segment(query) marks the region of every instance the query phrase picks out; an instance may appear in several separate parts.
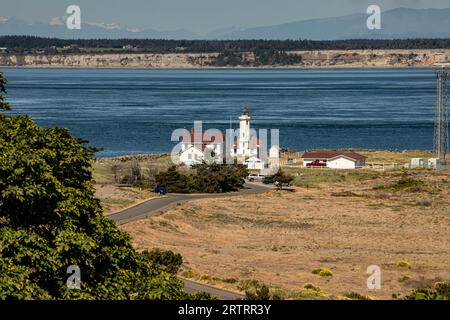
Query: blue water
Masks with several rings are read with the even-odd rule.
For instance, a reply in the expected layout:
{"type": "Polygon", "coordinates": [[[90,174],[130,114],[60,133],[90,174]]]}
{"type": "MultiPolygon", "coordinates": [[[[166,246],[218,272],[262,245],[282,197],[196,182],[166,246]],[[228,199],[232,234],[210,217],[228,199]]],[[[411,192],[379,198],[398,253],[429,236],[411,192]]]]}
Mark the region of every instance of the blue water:
{"type": "Polygon", "coordinates": [[[8,98],[13,108],[12,114],[30,114],[38,124],[48,127],[68,127],[76,135],[88,140],[91,145],[105,148],[98,156],[110,156],[136,153],[169,152],[175,143],[170,141],[171,131],[177,128],[190,128],[195,120],[203,120],[205,129],[212,127],[220,129],[228,128],[231,115],[236,127],[240,110],[245,104],[249,107],[252,118],[251,125],[257,128],[280,129],[280,144],[291,149],[335,148],[346,147],[380,149],[431,149],[433,141],[433,125],[435,102],[436,80],[433,69],[401,69],[261,70],[165,70],[95,69],[2,69],[8,81],[8,98]]]}

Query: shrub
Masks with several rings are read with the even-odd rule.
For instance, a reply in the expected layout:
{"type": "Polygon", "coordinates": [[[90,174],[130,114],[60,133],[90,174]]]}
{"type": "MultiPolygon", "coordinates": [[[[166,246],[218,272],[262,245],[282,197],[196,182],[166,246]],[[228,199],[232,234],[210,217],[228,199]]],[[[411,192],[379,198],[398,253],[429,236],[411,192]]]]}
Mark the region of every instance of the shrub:
{"type": "Polygon", "coordinates": [[[344,293],[344,297],[354,300],[371,300],[371,298],[367,296],[365,296],[355,292],[344,293]]]}
{"type": "Polygon", "coordinates": [[[224,279],[223,282],[233,284],[238,282],[238,280],[234,278],[226,278],[228,279],[224,279]]]}
{"type": "Polygon", "coordinates": [[[335,197],[359,197],[361,196],[351,191],[343,191],[341,192],[332,192],[331,195],[335,197]]]}
{"type": "Polygon", "coordinates": [[[184,175],[179,173],[174,165],[166,171],[155,176],[157,187],[165,188],[168,192],[185,193],[221,193],[225,192],[236,191],[242,188],[245,182],[244,179],[248,173],[246,168],[240,165],[214,164],[208,164],[204,163],[191,167],[195,171],[189,175],[184,175]]]}
{"type": "Polygon", "coordinates": [[[274,300],[292,300],[290,299],[298,300],[302,300],[309,299],[307,300],[315,299],[313,300],[327,298],[327,294],[318,287],[310,284],[306,284],[303,289],[297,290],[282,289],[280,288],[275,290],[271,293],[274,300]]]}
{"type": "Polygon", "coordinates": [[[192,270],[190,269],[185,271],[181,274],[185,277],[188,278],[194,278],[195,274],[196,273],[192,270]]]}
{"type": "Polygon", "coordinates": [[[219,300],[219,297],[210,294],[205,292],[198,292],[193,294],[187,299],[190,300],[219,300]]]}
{"type": "Polygon", "coordinates": [[[176,166],[171,166],[167,171],[159,173],[155,177],[156,184],[158,188],[165,188],[167,192],[183,193],[187,193],[191,190],[189,185],[190,183],[188,176],[178,173],[176,166]]]}
{"type": "Polygon", "coordinates": [[[203,281],[207,281],[212,279],[210,275],[206,274],[202,275],[201,275],[199,279],[199,280],[203,281]]]}
{"type": "Polygon", "coordinates": [[[315,286],[312,284],[306,284],[305,286],[304,284],[304,289],[300,291],[300,293],[302,296],[317,297],[324,297],[325,295],[325,294],[321,289],[320,287],[315,286]]]}
{"type": "Polygon", "coordinates": [[[238,289],[244,291],[245,291],[251,288],[259,288],[261,285],[259,281],[255,279],[251,279],[249,280],[244,280],[240,281],[239,286],[238,284],[238,289]]]}
{"type": "Polygon", "coordinates": [[[264,284],[262,284],[251,290],[247,290],[245,293],[245,300],[280,300],[280,296],[279,295],[275,293],[271,293],[271,292],[268,286],[264,284]]]}
{"type": "MultiPolygon", "coordinates": [[[[127,171],[122,177],[120,181],[123,184],[128,184],[134,186],[143,186],[144,184],[144,180],[141,168],[139,162],[135,159],[132,160],[130,168],[127,171]]],[[[118,166],[114,166],[112,169],[115,176],[115,181],[117,178],[118,169],[119,167],[118,166]]]]}
{"type": "Polygon", "coordinates": [[[312,284],[305,284],[304,287],[304,289],[314,290],[317,291],[321,291],[321,289],[320,288],[315,286],[312,284]]]}
{"type": "Polygon", "coordinates": [[[411,190],[420,187],[424,184],[424,181],[416,179],[411,178],[405,174],[403,174],[401,178],[395,183],[385,186],[380,186],[373,188],[376,190],[386,190],[394,192],[405,190],[411,190]]]}
{"type": "Polygon", "coordinates": [[[434,284],[434,288],[423,288],[415,289],[410,295],[406,296],[406,299],[411,300],[450,300],[450,282],[438,282],[434,284]]]}
{"type": "Polygon", "coordinates": [[[410,268],[410,264],[409,262],[405,260],[402,260],[398,262],[397,266],[400,267],[406,268],[410,268]]]}
{"type": "Polygon", "coordinates": [[[280,169],[279,169],[277,173],[273,176],[273,181],[275,182],[279,182],[279,187],[281,188],[283,184],[288,185],[290,185],[294,179],[295,178],[291,175],[284,172],[280,169]]]}
{"type": "Polygon", "coordinates": [[[400,282],[403,282],[411,279],[411,277],[407,275],[405,275],[401,277],[397,280],[400,282]]]}
{"type": "Polygon", "coordinates": [[[323,277],[333,276],[333,272],[331,270],[322,268],[319,268],[312,271],[313,274],[317,274],[323,277]]]}

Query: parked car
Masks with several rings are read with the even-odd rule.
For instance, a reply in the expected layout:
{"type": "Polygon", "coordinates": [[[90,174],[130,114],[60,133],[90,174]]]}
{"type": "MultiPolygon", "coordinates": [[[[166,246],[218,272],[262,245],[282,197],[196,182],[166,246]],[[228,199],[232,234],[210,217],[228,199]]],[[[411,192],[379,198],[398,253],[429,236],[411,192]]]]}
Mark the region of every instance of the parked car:
{"type": "Polygon", "coordinates": [[[266,177],[265,175],[257,174],[249,174],[247,178],[247,180],[251,182],[256,181],[264,181],[262,180],[266,177]]]}
{"type": "Polygon", "coordinates": [[[163,188],[156,188],[155,187],[154,192],[159,194],[162,195],[166,195],[167,193],[167,191],[163,188]]]}
{"type": "Polygon", "coordinates": [[[312,162],[306,164],[307,167],[326,167],[327,165],[327,163],[319,161],[320,160],[316,160],[312,162]]]}
{"type": "Polygon", "coordinates": [[[265,176],[262,181],[265,184],[271,184],[275,182],[273,178],[273,176],[265,176]]]}

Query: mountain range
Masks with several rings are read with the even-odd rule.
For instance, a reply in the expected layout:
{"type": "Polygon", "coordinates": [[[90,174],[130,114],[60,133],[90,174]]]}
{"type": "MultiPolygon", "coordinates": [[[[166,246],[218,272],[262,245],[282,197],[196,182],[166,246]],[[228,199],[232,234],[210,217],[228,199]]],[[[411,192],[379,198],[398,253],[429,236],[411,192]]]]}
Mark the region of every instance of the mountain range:
{"type": "Polygon", "coordinates": [[[366,26],[366,22],[369,15],[365,14],[355,14],[336,17],[298,21],[275,25],[246,28],[238,28],[234,27],[215,30],[206,34],[197,34],[186,29],[167,31],[161,31],[153,29],[140,30],[121,26],[114,23],[92,22],[83,22],[81,30],[70,30],[65,27],[65,17],[53,17],[49,23],[36,22],[32,24],[13,17],[0,17],[0,35],[30,35],[44,37],[52,37],[68,39],[111,38],[162,39],[183,39],[190,40],[194,39],[223,40],[250,39],[282,40],[289,39],[333,40],[348,39],[391,39],[420,38],[450,38],[450,8],[436,9],[420,9],[399,8],[382,12],[381,19],[382,28],[378,30],[369,30],[366,26]]]}

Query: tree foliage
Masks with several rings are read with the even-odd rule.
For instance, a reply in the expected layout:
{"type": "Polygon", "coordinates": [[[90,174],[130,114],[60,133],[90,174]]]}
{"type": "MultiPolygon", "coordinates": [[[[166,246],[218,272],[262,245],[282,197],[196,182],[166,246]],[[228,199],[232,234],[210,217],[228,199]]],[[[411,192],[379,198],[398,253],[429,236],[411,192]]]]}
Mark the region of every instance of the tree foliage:
{"type": "Polygon", "coordinates": [[[165,188],[168,192],[183,193],[219,193],[236,191],[242,188],[245,182],[244,179],[248,174],[247,170],[243,165],[211,164],[202,163],[192,167],[193,171],[192,173],[187,175],[178,172],[176,166],[170,167],[167,171],[159,173],[155,178],[156,182],[158,188],[165,188]]]}
{"type": "Polygon", "coordinates": [[[167,169],[169,170],[156,174],[155,179],[157,188],[165,188],[167,192],[186,193],[190,193],[190,182],[187,175],[179,173],[176,166],[172,166],[167,169]]]}
{"type": "Polygon", "coordinates": [[[7,82],[5,78],[3,77],[3,73],[0,72],[0,110],[10,110],[10,106],[9,105],[6,101],[5,98],[6,90],[5,86],[7,82]]]}
{"type": "Polygon", "coordinates": [[[303,39],[281,40],[264,40],[260,39],[248,40],[179,40],[157,39],[69,39],[47,38],[32,36],[0,36],[0,47],[7,47],[9,52],[15,54],[31,53],[38,51],[44,54],[54,54],[59,53],[54,48],[73,47],[72,51],[64,51],[68,53],[78,53],[80,48],[91,49],[91,52],[106,53],[129,52],[172,53],[176,52],[191,53],[218,53],[263,52],[309,50],[360,50],[383,49],[450,49],[450,38],[438,39],[434,38],[396,39],[358,39],[336,40],[313,40],[303,39]],[[129,47],[133,49],[123,49],[129,47]]]}
{"type": "Polygon", "coordinates": [[[284,184],[287,185],[289,185],[294,179],[295,178],[291,175],[286,173],[280,169],[279,169],[275,175],[273,176],[273,180],[274,182],[278,182],[280,187],[284,184]]]}
{"type": "Polygon", "coordinates": [[[166,268],[167,271],[171,273],[176,274],[181,266],[183,262],[182,256],[173,252],[169,250],[165,251],[158,249],[154,249],[150,251],[146,250],[142,252],[150,261],[166,268]]]}
{"type": "Polygon", "coordinates": [[[294,54],[288,54],[285,50],[269,49],[254,49],[251,51],[253,54],[251,59],[249,59],[247,54],[243,52],[238,51],[226,50],[218,54],[216,58],[211,62],[211,65],[218,66],[254,66],[277,65],[293,65],[298,64],[302,62],[301,56],[294,54]]]}
{"type": "MultiPolygon", "coordinates": [[[[67,129],[55,128],[48,129],[39,127],[27,116],[10,117],[0,113],[0,299],[177,299],[186,297],[182,284],[175,275],[134,250],[126,233],[120,231],[112,221],[104,217],[99,201],[94,197],[90,164],[93,157],[93,149],[85,147],[67,129]],[[68,290],[66,283],[68,277],[67,268],[71,265],[77,265],[81,272],[81,290],[68,290]]],[[[0,83],[5,83],[0,74],[0,83]]]]}

